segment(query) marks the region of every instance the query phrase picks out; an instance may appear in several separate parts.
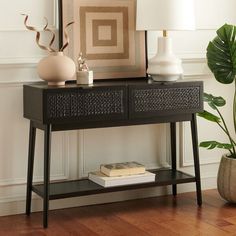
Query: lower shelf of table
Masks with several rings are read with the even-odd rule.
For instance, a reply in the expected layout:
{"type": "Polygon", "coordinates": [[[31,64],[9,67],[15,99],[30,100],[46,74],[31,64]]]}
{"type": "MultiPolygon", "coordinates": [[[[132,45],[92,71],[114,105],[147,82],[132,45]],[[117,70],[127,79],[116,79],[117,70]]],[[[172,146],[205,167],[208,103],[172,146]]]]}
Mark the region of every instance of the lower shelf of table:
{"type": "MultiPolygon", "coordinates": [[[[184,173],[180,171],[174,171],[170,169],[160,170],[149,170],[156,174],[156,180],[153,182],[137,184],[123,185],[122,186],[110,187],[105,188],[95,183],[88,179],[84,179],[68,181],[51,183],[49,191],[49,200],[64,198],[89,195],[95,194],[112,192],[119,191],[134,189],[145,188],[159,186],[163,186],[168,185],[185,183],[196,182],[196,178],[194,176],[184,173]]],[[[43,197],[44,193],[44,188],[43,184],[33,185],[33,191],[40,196],[43,197]]]]}
{"type": "MultiPolygon", "coordinates": [[[[83,179],[70,181],[50,183],[49,198],[50,200],[64,198],[72,197],[89,195],[103,193],[119,191],[135,189],[151,187],[168,185],[185,183],[194,182],[197,180],[194,176],[184,173],[180,171],[174,171],[169,169],[160,170],[149,170],[156,174],[156,180],[153,182],[137,184],[127,185],[112,187],[105,188],[93,182],[88,179],[83,179]]],[[[33,191],[37,194],[42,197],[44,196],[44,188],[43,184],[33,185],[33,191]]]]}

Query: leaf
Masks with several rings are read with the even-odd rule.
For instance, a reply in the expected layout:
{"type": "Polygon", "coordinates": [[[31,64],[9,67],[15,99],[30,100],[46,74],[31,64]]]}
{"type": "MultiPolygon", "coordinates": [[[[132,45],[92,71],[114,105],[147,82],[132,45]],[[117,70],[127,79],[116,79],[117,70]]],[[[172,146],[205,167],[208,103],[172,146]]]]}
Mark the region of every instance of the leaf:
{"type": "Polygon", "coordinates": [[[212,102],[208,102],[208,104],[212,109],[216,110],[216,107],[214,103],[212,102]]]}
{"type": "Polygon", "coordinates": [[[216,107],[221,107],[225,105],[226,103],[225,99],[223,97],[219,96],[218,97],[214,96],[211,94],[204,93],[204,102],[207,102],[209,106],[215,110],[216,110],[216,107]]]}
{"type": "Polygon", "coordinates": [[[208,102],[208,101],[212,99],[213,95],[211,94],[205,93],[204,91],[203,97],[204,101],[208,102]]]}
{"type": "Polygon", "coordinates": [[[214,105],[218,106],[216,107],[221,107],[225,105],[226,103],[226,101],[224,100],[225,99],[221,97],[221,96],[219,97],[214,97],[213,100],[214,105]]]}
{"type": "Polygon", "coordinates": [[[233,145],[226,143],[222,143],[215,141],[203,141],[205,142],[201,142],[199,146],[205,148],[209,149],[210,150],[216,148],[224,149],[229,150],[233,148],[233,145]]]}
{"type": "Polygon", "coordinates": [[[204,110],[203,112],[199,113],[197,113],[198,116],[203,118],[209,121],[216,122],[216,123],[220,123],[221,121],[221,119],[217,116],[211,113],[204,110]]]}
{"type": "Polygon", "coordinates": [[[229,84],[233,82],[235,78],[236,74],[236,26],[226,24],[217,30],[217,36],[210,42],[209,43],[207,49],[207,57],[208,65],[210,69],[213,73],[217,81],[224,84],[229,84]]]}

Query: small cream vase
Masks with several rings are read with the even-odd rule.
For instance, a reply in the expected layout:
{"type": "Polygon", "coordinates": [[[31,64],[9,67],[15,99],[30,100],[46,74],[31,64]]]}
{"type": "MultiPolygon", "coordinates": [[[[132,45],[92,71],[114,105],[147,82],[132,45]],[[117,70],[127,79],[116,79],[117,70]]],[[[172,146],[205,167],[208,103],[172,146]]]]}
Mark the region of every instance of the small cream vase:
{"type": "Polygon", "coordinates": [[[37,69],[39,77],[43,80],[47,81],[48,85],[57,86],[61,86],[65,85],[65,81],[68,80],[72,79],[76,71],[76,67],[74,61],[70,58],[64,55],[63,52],[57,52],[53,53],[47,57],[43,58],[38,64],[37,69]]]}

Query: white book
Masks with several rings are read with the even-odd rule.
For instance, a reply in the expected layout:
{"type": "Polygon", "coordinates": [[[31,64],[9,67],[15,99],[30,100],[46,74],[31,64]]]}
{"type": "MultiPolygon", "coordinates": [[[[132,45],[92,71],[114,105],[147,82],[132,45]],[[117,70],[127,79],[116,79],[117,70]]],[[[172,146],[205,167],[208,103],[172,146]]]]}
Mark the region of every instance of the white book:
{"type": "Polygon", "coordinates": [[[125,185],[136,184],[141,183],[154,182],[156,174],[147,171],[143,174],[138,174],[134,175],[122,176],[111,177],[107,176],[99,171],[95,172],[93,172],[89,173],[89,179],[94,182],[104,187],[109,187],[125,185]]]}

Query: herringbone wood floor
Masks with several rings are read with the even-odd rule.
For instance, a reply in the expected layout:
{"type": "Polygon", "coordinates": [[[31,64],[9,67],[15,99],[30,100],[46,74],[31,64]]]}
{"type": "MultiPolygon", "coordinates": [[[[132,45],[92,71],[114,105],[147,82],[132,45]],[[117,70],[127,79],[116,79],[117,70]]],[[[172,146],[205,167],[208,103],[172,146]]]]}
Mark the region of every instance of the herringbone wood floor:
{"type": "Polygon", "coordinates": [[[195,193],[191,193],[179,194],[175,200],[172,196],[159,197],[140,200],[134,200],[125,202],[101,205],[76,208],[52,211],[50,211],[49,220],[49,229],[43,229],[41,223],[41,213],[34,213],[29,217],[22,215],[4,217],[0,217],[0,236],[30,235],[37,236],[46,235],[65,236],[69,235],[74,236],[147,236],[153,235],[158,236],[193,236],[197,235],[208,236],[213,236],[236,235],[236,205],[228,204],[223,201],[219,196],[216,190],[203,191],[203,205],[200,209],[196,206],[195,193]]]}

